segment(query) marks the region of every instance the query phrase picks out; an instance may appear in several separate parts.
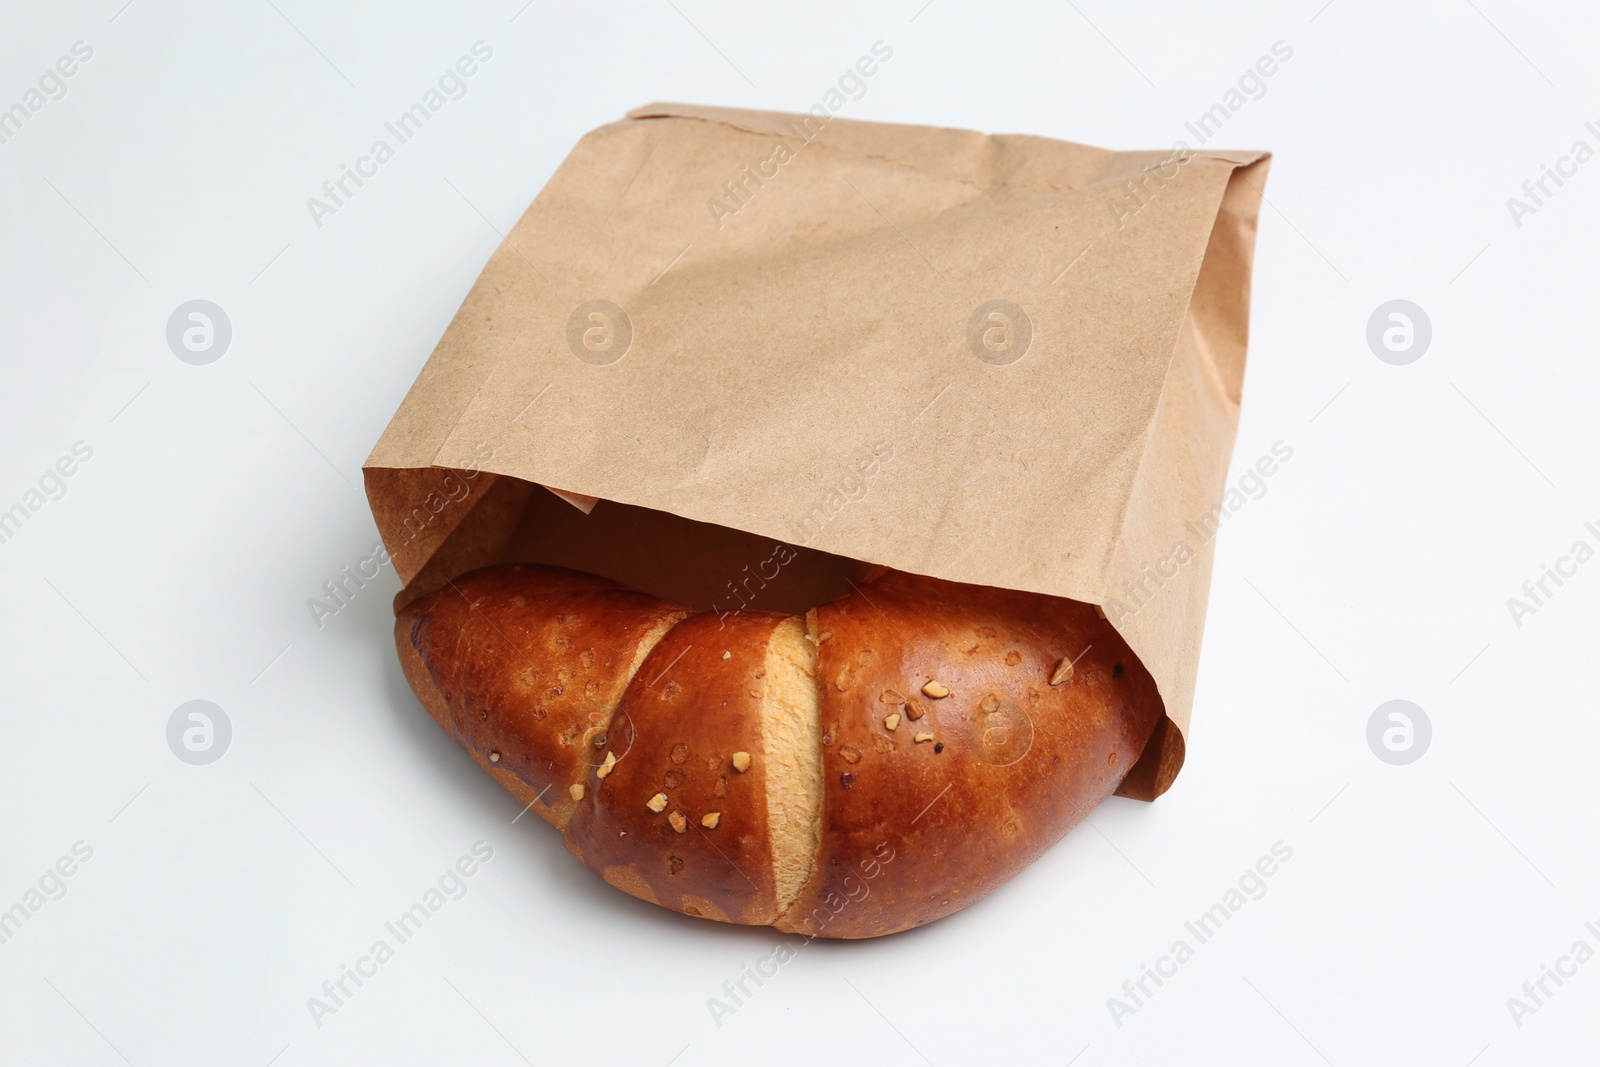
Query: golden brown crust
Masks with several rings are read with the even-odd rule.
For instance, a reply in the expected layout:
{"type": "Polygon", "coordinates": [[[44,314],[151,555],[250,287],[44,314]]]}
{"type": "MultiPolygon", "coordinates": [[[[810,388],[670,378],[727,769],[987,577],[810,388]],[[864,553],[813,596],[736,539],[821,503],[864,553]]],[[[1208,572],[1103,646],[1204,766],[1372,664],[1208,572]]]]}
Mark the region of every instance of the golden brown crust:
{"type": "Polygon", "coordinates": [[[408,644],[426,667],[427,683],[419,688],[414,665],[406,673],[432,715],[482,765],[503,782],[509,776],[528,788],[511,791],[553,825],[563,826],[578,803],[569,791],[597,761],[607,725],[638,660],[686,611],[595,576],[546,567],[512,565],[475,571],[406,606],[397,617],[396,638],[406,664],[408,644]]]}
{"type": "Polygon", "coordinates": [[[827,937],[870,937],[919,926],[968,905],[1015,875],[1107,797],[1134,763],[1163,712],[1153,680],[1115,631],[1085,603],[893,572],[815,611],[823,755],[822,839],[814,875],[778,928],[827,937]],[[1052,686],[1063,659],[1074,661],[1071,679],[1052,686]]]}
{"type": "Polygon", "coordinates": [[[476,571],[404,608],[395,633],[405,674],[429,711],[494,778],[560,828],[568,849],[607,882],[643,899],[692,915],[827,937],[874,937],[930,922],[980,898],[1020,871],[1118,787],[1164,716],[1153,680],[1112,627],[1089,604],[890,572],[809,613],[804,643],[798,618],[767,613],[693,614],[590,575],[517,564],[476,571]],[[802,837],[795,824],[804,811],[815,821],[802,837]],[[790,785],[769,798],[769,783],[790,785]]]}
{"type": "MultiPolygon", "coordinates": [[[[396,645],[402,669],[412,689],[432,718],[452,737],[456,736],[452,723],[451,712],[422,658],[409,639],[410,626],[396,626],[396,645]]],[[[538,791],[520,779],[507,768],[491,763],[480,753],[467,747],[467,754],[497,782],[527,807],[537,809],[543,807],[538,791]]]]}
{"type": "Polygon", "coordinates": [[[761,704],[768,679],[765,664],[768,641],[785,616],[767,613],[731,615],[721,620],[707,612],[681,622],[655,647],[628,688],[610,728],[605,752],[617,757],[606,778],[589,775],[589,792],[564,832],[569,851],[619,889],[679,911],[754,925],[769,925],[777,916],[765,780],[760,770],[767,757],[761,726],[761,704]],[[749,752],[752,764],[742,773],[733,764],[735,752],[749,752]],[[714,813],[714,828],[703,824],[714,813]]]}

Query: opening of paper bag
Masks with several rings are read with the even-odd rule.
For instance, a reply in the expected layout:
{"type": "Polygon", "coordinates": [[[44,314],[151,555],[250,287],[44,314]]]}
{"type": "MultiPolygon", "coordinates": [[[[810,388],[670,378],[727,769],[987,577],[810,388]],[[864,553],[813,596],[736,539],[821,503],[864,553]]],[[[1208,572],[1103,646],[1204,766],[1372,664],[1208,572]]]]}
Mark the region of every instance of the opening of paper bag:
{"type": "Polygon", "coordinates": [[[596,574],[692,609],[726,615],[750,609],[798,614],[837,597],[874,572],[873,566],[825,552],[647,508],[578,497],[582,510],[566,494],[508,477],[468,470],[439,471],[440,486],[466,486],[481,479],[486,488],[475,497],[458,489],[460,512],[430,559],[412,576],[397,598],[396,608],[438,589],[466,571],[503,562],[541,563],[596,574]]]}
{"type": "Polygon", "coordinates": [[[1182,764],[1209,584],[1214,531],[1239,414],[1256,218],[1268,161],[1264,153],[1114,152],[1046,139],[661,104],[585,135],[492,257],[369,459],[365,472],[372,509],[410,598],[480,565],[503,561],[548,562],[590,571],[700,609],[800,611],[846,591],[857,560],[952,581],[1022,590],[1099,604],[1158,683],[1167,717],[1120,791],[1149,800],[1167,789],[1182,764]]]}

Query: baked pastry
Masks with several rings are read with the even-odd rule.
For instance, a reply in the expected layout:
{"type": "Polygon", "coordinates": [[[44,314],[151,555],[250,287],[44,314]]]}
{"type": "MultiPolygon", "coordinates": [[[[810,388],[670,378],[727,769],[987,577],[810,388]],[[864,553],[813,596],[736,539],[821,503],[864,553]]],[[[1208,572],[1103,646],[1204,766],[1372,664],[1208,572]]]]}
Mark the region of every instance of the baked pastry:
{"type": "Polygon", "coordinates": [[[614,887],[684,914],[826,937],[865,938],[921,926],[980,899],[1020,871],[1116,789],[1164,716],[1154,681],[1113,628],[1087,603],[890,571],[803,615],[695,613],[590,574],[512,563],[471,572],[399,610],[395,638],[405,674],[425,708],[491,776],[562,833],[567,849],[614,887]]]}

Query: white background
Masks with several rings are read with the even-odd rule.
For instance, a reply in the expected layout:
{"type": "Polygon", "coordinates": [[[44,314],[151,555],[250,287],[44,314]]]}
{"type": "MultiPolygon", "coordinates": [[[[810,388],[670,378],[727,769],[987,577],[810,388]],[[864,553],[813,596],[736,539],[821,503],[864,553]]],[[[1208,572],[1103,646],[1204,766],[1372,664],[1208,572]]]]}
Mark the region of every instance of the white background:
{"type": "Polygon", "coordinates": [[[11,4],[0,18],[0,107],[10,106],[77,40],[94,55],[0,152],[0,509],[17,502],[80,439],[94,455],[1,549],[0,909],[17,902],[79,840],[94,854],[0,951],[0,1059],[7,1063],[958,1064],[978,1063],[1525,1064],[1592,1062],[1599,1034],[1600,960],[1586,964],[1518,1027],[1506,1001],[1600,922],[1595,648],[1600,562],[1587,565],[1518,628],[1505,602],[1600,520],[1594,249],[1600,162],[1591,162],[1518,228],[1505,203],[1600,119],[1594,9],[1485,0],[1198,5],[811,2],[779,15],[752,3],[326,5],[297,0],[11,4]],[[1158,804],[1113,800],[1011,885],[951,919],[876,943],[812,943],[719,1028],[706,1002],[774,945],[773,933],[685,920],[603,887],[462,755],[409,695],[390,646],[391,571],[319,631],[305,602],[378,537],[358,487],[360,464],[497,242],[583,132],[653,99],[804,110],[880,38],[895,51],[846,116],[1033,133],[1121,148],[1165,148],[1280,39],[1294,54],[1211,144],[1275,152],[1258,246],[1252,348],[1233,478],[1281,439],[1294,456],[1222,530],[1186,770],[1158,804]],[[480,38],[495,54],[455,100],[319,230],[304,203],[480,38]],[[454,901],[318,1029],[305,1003],[480,838],[495,854],[454,901]],[[1119,1027],[1106,1005],[1280,839],[1294,855],[1212,941],[1119,1027]],[[171,311],[195,297],[217,302],[233,322],[232,347],[209,367],[180,363],[164,340],[171,311]],[[197,697],[224,707],[235,735],[222,761],[196,768],[174,758],[164,732],[175,707],[197,697]],[[1432,347],[1408,367],[1379,362],[1364,340],[1368,315],[1395,297],[1417,302],[1433,322],[1432,347]],[[1395,697],[1426,709],[1434,740],[1419,762],[1391,767],[1367,748],[1368,716],[1395,697]]]}

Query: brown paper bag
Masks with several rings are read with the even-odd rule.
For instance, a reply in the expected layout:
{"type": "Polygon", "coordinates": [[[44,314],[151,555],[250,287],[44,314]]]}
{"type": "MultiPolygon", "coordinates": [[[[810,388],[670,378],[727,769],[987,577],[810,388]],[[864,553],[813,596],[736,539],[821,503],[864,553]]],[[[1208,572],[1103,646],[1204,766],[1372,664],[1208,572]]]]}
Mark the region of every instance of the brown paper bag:
{"type": "Polygon", "coordinates": [[[951,580],[1015,588],[1099,603],[1157,680],[1168,716],[1121,792],[1150,800],[1168,788],[1182,763],[1210,577],[1212,540],[1238,417],[1256,220],[1269,158],[1263,153],[1116,152],[1035,137],[856,122],[824,117],[658,104],[585,135],[492,257],[364,466],[367,496],[409,599],[468,569],[511,558],[578,566],[701,608],[801,610],[845,590],[849,561],[864,561],[951,580]]]}

